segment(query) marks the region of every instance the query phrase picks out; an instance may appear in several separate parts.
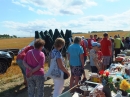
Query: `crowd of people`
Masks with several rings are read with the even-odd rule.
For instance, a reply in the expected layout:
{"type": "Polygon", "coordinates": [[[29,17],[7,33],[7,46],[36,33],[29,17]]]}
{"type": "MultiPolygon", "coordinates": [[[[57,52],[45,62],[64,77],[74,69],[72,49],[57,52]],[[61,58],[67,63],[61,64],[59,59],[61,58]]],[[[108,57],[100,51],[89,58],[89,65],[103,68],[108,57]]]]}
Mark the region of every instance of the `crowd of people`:
{"type": "MultiPolygon", "coordinates": [[[[84,70],[84,67],[86,63],[86,60],[89,60],[92,74],[93,73],[97,73],[101,70],[104,70],[108,68],[111,62],[112,63],[113,62],[115,57],[119,54],[120,54],[121,50],[130,49],[130,37],[123,38],[125,37],[120,38],[118,34],[113,37],[109,37],[108,33],[103,33],[103,38],[99,36],[95,35],[90,35],[90,39],[85,39],[85,37],[75,36],[73,40],[73,42],[68,48],[66,53],[69,61],[70,67],[70,73],[67,69],[61,53],[60,51],[64,46],[66,41],[62,38],[58,38],[55,40],[54,47],[50,54],[50,68],[53,64],[53,74],[51,72],[51,75],[57,74],[57,76],[50,77],[53,79],[54,85],[53,97],[58,97],[62,92],[64,84],[65,79],[70,77],[70,87],[71,89],[74,85],[78,85],[79,81],[80,80],[85,81],[83,80],[87,80],[86,75],[87,75],[84,70]],[[56,70],[54,69],[57,64],[58,69],[56,70]],[[61,72],[63,73],[58,73],[61,72]]],[[[21,69],[24,77],[24,83],[28,88],[28,97],[44,97],[44,79],[45,75],[44,68],[45,60],[45,56],[41,49],[43,49],[45,44],[44,40],[40,39],[36,39],[33,45],[28,46],[24,48],[24,49],[20,51],[17,57],[17,63],[21,69]]]]}

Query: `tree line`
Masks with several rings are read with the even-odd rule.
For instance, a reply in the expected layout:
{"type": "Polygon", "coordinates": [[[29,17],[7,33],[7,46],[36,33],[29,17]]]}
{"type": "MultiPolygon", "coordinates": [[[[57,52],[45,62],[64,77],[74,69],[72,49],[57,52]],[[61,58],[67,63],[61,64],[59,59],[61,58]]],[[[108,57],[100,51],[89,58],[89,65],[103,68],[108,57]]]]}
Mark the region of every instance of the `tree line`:
{"type": "Polygon", "coordinates": [[[15,35],[9,36],[11,35],[6,34],[2,34],[4,35],[0,34],[0,38],[17,38],[17,36],[15,35]]]}

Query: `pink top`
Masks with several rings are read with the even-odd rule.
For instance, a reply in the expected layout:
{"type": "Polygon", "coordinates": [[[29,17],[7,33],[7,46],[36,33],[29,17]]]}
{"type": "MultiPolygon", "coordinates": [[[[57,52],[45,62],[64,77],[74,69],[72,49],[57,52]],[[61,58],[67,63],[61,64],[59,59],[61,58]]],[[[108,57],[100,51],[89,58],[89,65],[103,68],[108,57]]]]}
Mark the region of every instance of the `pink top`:
{"type": "MultiPolygon", "coordinates": [[[[24,57],[24,60],[29,66],[33,68],[37,67],[39,65],[43,66],[42,68],[40,68],[39,70],[34,73],[33,73],[33,75],[44,75],[44,63],[45,63],[45,56],[43,52],[39,51],[40,50],[34,49],[27,52],[26,56],[24,57]],[[35,58],[33,57],[32,52],[33,51],[33,54],[34,54],[35,58]],[[36,61],[35,58],[38,60],[36,61]],[[37,62],[37,61],[39,61],[37,62]],[[39,63],[38,63],[39,62],[39,63]]],[[[29,73],[29,69],[26,69],[26,74],[29,73]]]]}

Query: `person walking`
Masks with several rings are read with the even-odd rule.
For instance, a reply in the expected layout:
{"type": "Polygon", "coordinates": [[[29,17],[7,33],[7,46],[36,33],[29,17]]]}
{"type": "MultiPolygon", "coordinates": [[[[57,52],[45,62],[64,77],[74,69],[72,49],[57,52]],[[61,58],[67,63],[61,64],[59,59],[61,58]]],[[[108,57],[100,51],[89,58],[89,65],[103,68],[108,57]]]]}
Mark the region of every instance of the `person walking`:
{"type": "Polygon", "coordinates": [[[116,35],[115,36],[114,44],[115,54],[115,59],[119,53],[120,55],[121,48],[121,44],[122,42],[120,38],[116,35]]]}
{"type": "Polygon", "coordinates": [[[111,45],[112,47],[111,42],[108,38],[108,33],[104,33],[103,35],[104,37],[101,42],[101,49],[103,56],[103,70],[106,70],[107,66],[109,66],[110,62],[110,59],[112,55],[112,49],[111,45]]]}
{"type": "Polygon", "coordinates": [[[71,73],[70,84],[70,88],[71,88],[76,85],[78,85],[78,83],[80,79],[80,78],[82,75],[84,67],[84,57],[83,53],[84,55],[84,51],[82,47],[81,45],[80,47],[81,37],[76,36],[74,39],[74,44],[73,44],[69,46],[67,51],[68,57],[70,64],[71,73]]]}
{"type": "Polygon", "coordinates": [[[28,51],[25,57],[24,58],[23,63],[26,68],[26,73],[28,85],[28,97],[44,97],[44,70],[45,56],[43,52],[42,51],[43,47],[45,43],[42,39],[36,39],[34,45],[35,49],[28,51]]]}

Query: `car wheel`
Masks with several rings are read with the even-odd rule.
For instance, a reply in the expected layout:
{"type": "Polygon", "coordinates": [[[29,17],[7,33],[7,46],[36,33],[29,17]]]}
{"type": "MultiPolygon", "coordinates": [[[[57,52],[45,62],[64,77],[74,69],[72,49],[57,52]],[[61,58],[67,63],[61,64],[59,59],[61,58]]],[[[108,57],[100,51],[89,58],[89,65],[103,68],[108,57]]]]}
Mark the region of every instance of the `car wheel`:
{"type": "Polygon", "coordinates": [[[6,73],[6,72],[8,68],[8,62],[4,60],[0,60],[0,74],[2,74],[6,73]]]}

